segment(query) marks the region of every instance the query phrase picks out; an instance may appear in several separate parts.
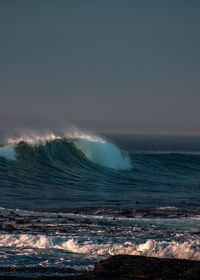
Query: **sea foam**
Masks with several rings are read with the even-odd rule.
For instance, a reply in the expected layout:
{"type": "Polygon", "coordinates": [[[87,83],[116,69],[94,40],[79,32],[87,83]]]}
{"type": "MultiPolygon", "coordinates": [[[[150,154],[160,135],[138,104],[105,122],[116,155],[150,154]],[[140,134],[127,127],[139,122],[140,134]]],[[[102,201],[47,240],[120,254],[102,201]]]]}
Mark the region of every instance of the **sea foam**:
{"type": "Polygon", "coordinates": [[[67,251],[73,253],[79,254],[83,254],[97,258],[102,256],[106,257],[119,254],[136,255],[165,258],[175,258],[196,260],[200,260],[200,250],[199,252],[200,240],[189,240],[184,242],[170,241],[159,241],[152,239],[150,239],[145,242],[139,244],[132,242],[128,241],[123,243],[115,243],[111,242],[99,244],[99,243],[91,241],[84,241],[79,242],[77,239],[70,238],[66,241],[63,240],[64,238],[42,235],[23,234],[19,235],[9,234],[2,234],[0,237],[0,247],[24,248],[37,249],[57,249],[67,251]]]}

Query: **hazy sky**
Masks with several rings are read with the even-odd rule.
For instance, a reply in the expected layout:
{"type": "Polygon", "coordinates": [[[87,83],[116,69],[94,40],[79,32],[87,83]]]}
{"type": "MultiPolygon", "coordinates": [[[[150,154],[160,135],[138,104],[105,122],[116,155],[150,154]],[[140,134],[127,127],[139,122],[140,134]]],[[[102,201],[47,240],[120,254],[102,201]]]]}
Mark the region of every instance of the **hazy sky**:
{"type": "Polygon", "coordinates": [[[0,0],[0,125],[23,123],[65,123],[72,122],[78,125],[96,130],[127,132],[144,132],[148,133],[167,132],[200,132],[200,0],[104,0],[14,0],[0,0]]]}

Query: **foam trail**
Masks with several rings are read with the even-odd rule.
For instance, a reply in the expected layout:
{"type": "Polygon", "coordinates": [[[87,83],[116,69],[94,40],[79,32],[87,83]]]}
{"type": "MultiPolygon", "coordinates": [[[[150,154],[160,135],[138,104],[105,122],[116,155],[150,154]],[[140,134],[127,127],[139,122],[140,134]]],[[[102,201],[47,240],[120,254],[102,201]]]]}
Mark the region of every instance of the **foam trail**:
{"type": "Polygon", "coordinates": [[[13,146],[3,146],[5,147],[0,147],[0,157],[3,157],[7,159],[8,160],[16,160],[16,158],[15,147],[13,146]]]}

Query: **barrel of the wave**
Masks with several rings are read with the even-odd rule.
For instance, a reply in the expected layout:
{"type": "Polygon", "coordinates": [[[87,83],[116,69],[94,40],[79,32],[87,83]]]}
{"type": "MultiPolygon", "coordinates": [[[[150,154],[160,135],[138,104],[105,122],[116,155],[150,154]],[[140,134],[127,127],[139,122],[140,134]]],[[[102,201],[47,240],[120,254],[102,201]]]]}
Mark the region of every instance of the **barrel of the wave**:
{"type": "Polygon", "coordinates": [[[110,168],[117,170],[126,170],[131,169],[131,161],[128,155],[120,151],[120,150],[115,144],[111,143],[108,142],[100,138],[93,138],[89,139],[85,138],[77,138],[79,139],[75,139],[74,144],[76,147],[78,149],[90,160],[95,163],[103,167],[110,168]]]}

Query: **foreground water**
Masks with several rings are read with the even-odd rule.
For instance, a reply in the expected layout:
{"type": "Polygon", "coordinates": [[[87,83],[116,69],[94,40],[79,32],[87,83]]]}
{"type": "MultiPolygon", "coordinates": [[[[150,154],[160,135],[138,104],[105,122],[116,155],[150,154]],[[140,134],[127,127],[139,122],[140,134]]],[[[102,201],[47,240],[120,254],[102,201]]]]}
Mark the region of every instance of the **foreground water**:
{"type": "Polygon", "coordinates": [[[150,136],[128,135],[106,135],[99,137],[75,131],[71,133],[48,133],[44,134],[32,133],[7,136],[1,132],[0,161],[0,268],[7,274],[39,275],[56,274],[73,274],[92,269],[94,262],[113,254],[127,254],[200,260],[200,137],[184,136],[150,136]]]}

